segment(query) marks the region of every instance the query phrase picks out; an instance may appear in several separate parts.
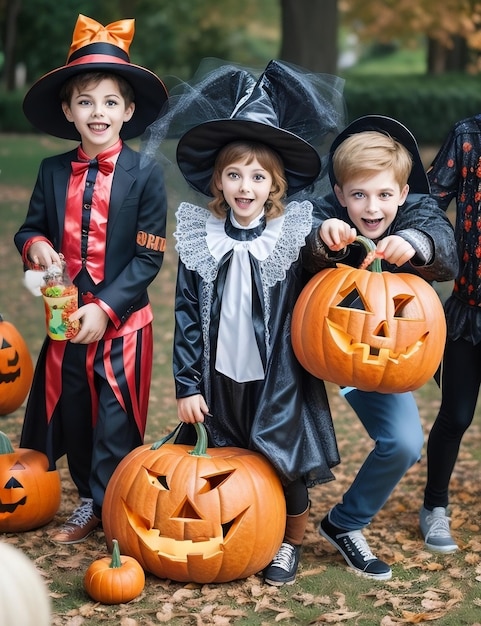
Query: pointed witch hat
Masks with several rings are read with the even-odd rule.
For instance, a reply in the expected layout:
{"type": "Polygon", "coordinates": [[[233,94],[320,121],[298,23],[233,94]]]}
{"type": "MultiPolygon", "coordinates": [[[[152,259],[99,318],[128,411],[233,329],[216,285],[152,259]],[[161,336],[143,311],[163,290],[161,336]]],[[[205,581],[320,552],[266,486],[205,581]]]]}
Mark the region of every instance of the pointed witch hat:
{"type": "Polygon", "coordinates": [[[128,19],[114,22],[104,27],[93,19],[80,14],[75,27],[66,65],[53,70],[40,78],[30,89],[24,98],[23,109],[26,116],[33,126],[51,135],[66,139],[80,140],[80,136],[74,125],[66,119],[62,109],[59,94],[62,86],[66,80],[77,74],[88,72],[107,72],[121,76],[132,86],[135,96],[135,109],[132,118],[123,124],[121,135],[122,139],[129,139],[141,135],[147,126],[155,120],[167,99],[167,90],[160,78],[148,69],[130,63],[129,50],[134,34],[134,19],[128,19]]]}
{"type": "Polygon", "coordinates": [[[276,151],[282,159],[288,184],[287,195],[292,195],[314,182],[322,169],[320,153],[324,144],[326,153],[330,142],[339,130],[344,114],[344,102],[342,98],[342,80],[334,76],[313,74],[284,62],[272,60],[257,80],[251,72],[237,66],[226,66],[214,72],[202,82],[199,92],[206,102],[222,100],[228,116],[220,119],[209,119],[191,128],[180,138],[177,148],[177,163],[183,175],[193,188],[208,196],[212,196],[210,185],[217,154],[224,145],[237,140],[262,142],[276,151]]]}
{"type": "Polygon", "coordinates": [[[430,187],[421,158],[416,140],[410,130],[400,122],[393,118],[380,115],[366,115],[355,120],[348,125],[336,138],[332,144],[330,149],[329,170],[330,181],[333,187],[336,182],[332,165],[332,156],[341,143],[346,139],[352,135],[366,131],[376,131],[390,136],[406,148],[412,157],[413,165],[408,181],[410,193],[423,194],[430,194],[430,187]]]}

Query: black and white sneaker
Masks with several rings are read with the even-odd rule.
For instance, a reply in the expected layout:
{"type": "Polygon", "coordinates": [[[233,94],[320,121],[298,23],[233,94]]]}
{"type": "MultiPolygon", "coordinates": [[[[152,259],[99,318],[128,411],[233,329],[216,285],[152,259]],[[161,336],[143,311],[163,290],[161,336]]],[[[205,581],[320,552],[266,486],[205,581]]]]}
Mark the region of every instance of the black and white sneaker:
{"type": "Polygon", "coordinates": [[[301,546],[295,546],[287,542],[283,542],[278,552],[270,564],[264,569],[264,579],[266,583],[276,586],[280,586],[284,584],[294,584],[300,558],[301,546]]]}
{"type": "Polygon", "coordinates": [[[319,528],[319,533],[333,545],[342,555],[351,568],[361,575],[370,578],[380,580],[386,580],[390,579],[392,575],[392,571],[388,564],[377,558],[372,552],[361,530],[347,531],[339,528],[330,523],[329,514],[321,521],[319,528]]]}

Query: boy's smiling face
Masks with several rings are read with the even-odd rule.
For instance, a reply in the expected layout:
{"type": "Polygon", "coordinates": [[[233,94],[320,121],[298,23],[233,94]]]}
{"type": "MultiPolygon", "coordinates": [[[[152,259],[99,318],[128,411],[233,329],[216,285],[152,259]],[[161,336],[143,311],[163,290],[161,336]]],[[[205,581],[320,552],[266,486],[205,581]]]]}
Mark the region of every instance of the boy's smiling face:
{"type": "Polygon", "coordinates": [[[75,88],[70,103],[63,103],[62,107],[67,120],[73,123],[81,136],[83,150],[92,158],[113,145],[118,141],[123,124],[131,119],[135,106],[133,102],[127,106],[117,83],[114,79],[106,78],[97,83],[92,83],[81,89],[75,88]]]}
{"type": "Polygon", "coordinates": [[[342,187],[335,185],[334,189],[340,204],[346,208],[350,219],[360,234],[375,241],[382,236],[395,219],[399,207],[405,202],[409,189],[407,183],[402,189],[396,180],[393,171],[389,170],[364,174],[348,179],[342,187]]]}

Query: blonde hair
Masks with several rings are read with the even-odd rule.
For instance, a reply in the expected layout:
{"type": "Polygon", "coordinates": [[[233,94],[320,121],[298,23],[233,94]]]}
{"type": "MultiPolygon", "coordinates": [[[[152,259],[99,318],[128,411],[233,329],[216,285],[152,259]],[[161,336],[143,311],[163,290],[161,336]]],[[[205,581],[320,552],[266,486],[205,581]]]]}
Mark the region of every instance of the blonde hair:
{"type": "Polygon", "coordinates": [[[398,184],[402,188],[406,185],[413,165],[412,156],[405,147],[391,136],[377,131],[364,131],[350,136],[339,145],[332,156],[332,163],[334,176],[337,184],[341,187],[351,178],[366,174],[379,172],[391,169],[398,184]]]}
{"type": "Polygon", "coordinates": [[[265,144],[256,142],[239,140],[229,143],[221,149],[216,158],[210,186],[213,198],[208,204],[208,208],[218,217],[224,217],[228,208],[222,191],[218,188],[224,169],[233,163],[244,160],[248,165],[256,158],[260,164],[272,177],[272,188],[265,206],[265,213],[266,219],[277,217],[283,213],[284,209],[283,199],[287,190],[287,186],[282,159],[275,151],[265,144]]]}

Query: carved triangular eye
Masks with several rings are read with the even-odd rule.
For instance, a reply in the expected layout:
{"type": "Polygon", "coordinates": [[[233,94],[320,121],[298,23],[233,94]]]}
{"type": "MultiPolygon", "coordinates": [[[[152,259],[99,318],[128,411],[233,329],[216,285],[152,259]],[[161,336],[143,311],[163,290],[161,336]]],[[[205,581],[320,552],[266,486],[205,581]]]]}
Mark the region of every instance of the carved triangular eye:
{"type": "Polygon", "coordinates": [[[401,294],[393,298],[394,308],[394,317],[403,318],[418,319],[418,313],[415,307],[408,307],[413,302],[414,296],[409,294],[403,295],[401,294]]]}
{"type": "Polygon", "coordinates": [[[166,490],[166,491],[170,490],[168,482],[166,475],[160,475],[146,469],[146,470],[150,483],[161,490],[166,490]]]}
{"type": "Polygon", "coordinates": [[[25,470],[25,465],[24,465],[18,461],[16,461],[14,465],[11,467],[11,471],[25,470]]]}
{"type": "Polygon", "coordinates": [[[205,493],[216,489],[223,483],[230,478],[234,470],[233,471],[223,472],[218,474],[208,475],[203,475],[202,478],[206,481],[203,487],[199,491],[199,493],[205,493]]]}
{"type": "Polygon", "coordinates": [[[346,289],[341,292],[342,300],[338,303],[338,307],[354,309],[361,310],[369,310],[365,303],[359,291],[355,285],[353,285],[347,289],[346,289]]]}

